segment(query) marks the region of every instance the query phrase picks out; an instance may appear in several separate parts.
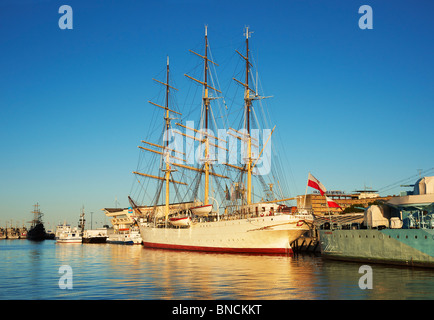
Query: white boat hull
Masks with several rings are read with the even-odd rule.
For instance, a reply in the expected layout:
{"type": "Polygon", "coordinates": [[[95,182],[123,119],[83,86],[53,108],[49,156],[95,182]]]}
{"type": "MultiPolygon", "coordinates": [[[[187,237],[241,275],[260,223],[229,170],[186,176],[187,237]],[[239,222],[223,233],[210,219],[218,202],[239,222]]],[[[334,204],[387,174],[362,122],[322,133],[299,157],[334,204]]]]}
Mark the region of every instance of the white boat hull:
{"type": "Polygon", "coordinates": [[[170,219],[170,223],[174,226],[189,226],[191,224],[191,220],[190,217],[184,217],[182,218],[174,218],[170,219]]]}
{"type": "Polygon", "coordinates": [[[142,239],[139,234],[134,233],[132,234],[110,234],[106,240],[107,243],[116,244],[122,244],[129,245],[140,244],[142,243],[142,239]]]}
{"type": "Polygon", "coordinates": [[[56,242],[59,243],[82,243],[82,239],[81,237],[79,238],[70,238],[60,239],[56,239],[56,242]]]}
{"type": "Polygon", "coordinates": [[[200,251],[215,252],[246,253],[283,254],[293,253],[290,244],[298,238],[305,232],[309,230],[309,226],[299,217],[291,215],[282,214],[282,215],[259,217],[244,219],[215,221],[213,222],[204,222],[192,224],[189,228],[156,228],[144,223],[140,227],[141,236],[145,247],[166,249],[200,251]]]}
{"type": "Polygon", "coordinates": [[[191,212],[195,215],[199,216],[208,215],[212,210],[212,204],[208,205],[206,205],[190,208],[191,212]]]}

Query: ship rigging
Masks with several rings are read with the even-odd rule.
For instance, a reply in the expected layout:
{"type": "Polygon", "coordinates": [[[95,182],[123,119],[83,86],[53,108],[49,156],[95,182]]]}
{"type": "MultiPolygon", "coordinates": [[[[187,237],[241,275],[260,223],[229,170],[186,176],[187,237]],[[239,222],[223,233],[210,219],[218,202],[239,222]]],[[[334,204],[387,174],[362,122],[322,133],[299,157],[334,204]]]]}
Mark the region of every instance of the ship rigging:
{"type": "MultiPolygon", "coordinates": [[[[253,118],[257,120],[252,101],[265,98],[258,94],[258,80],[255,89],[251,88],[251,67],[249,43],[250,34],[249,27],[245,31],[245,55],[235,50],[245,63],[245,78],[244,83],[234,77],[235,83],[243,86],[243,127],[238,130],[228,126],[229,120],[227,112],[221,112],[229,108],[219,106],[220,117],[216,117],[211,104],[223,99],[222,92],[210,70],[218,66],[210,54],[207,26],[205,27],[204,46],[203,54],[190,50],[196,57],[201,58],[203,63],[202,78],[185,73],[186,78],[202,87],[200,118],[198,126],[182,114],[173,102],[172,91],[179,91],[172,85],[170,74],[169,57],[166,62],[165,81],[155,80],[164,90],[164,102],[160,104],[150,100],[151,105],[164,111],[164,126],[158,142],[150,139],[142,140],[140,150],[154,157],[153,161],[143,156],[144,170],[136,169],[134,173],[144,193],[155,190],[151,206],[136,206],[137,197],[129,197],[132,207],[140,219],[140,229],[144,246],[207,251],[256,252],[288,252],[290,248],[289,244],[307,230],[312,217],[291,215],[281,210],[285,208],[283,201],[294,198],[282,197],[279,201],[273,191],[274,184],[280,189],[281,176],[275,183],[266,183],[260,167],[271,165],[270,160],[262,155],[271,151],[271,137],[275,128],[264,130],[261,144],[257,122],[257,128],[253,129],[253,118]],[[257,176],[264,193],[260,202],[253,202],[253,176],[257,176]],[[220,220],[220,208],[225,211],[223,217],[238,221],[238,226],[222,224],[220,220]],[[189,229],[189,233],[182,234],[160,233],[161,228],[179,230],[189,229]],[[199,227],[204,227],[207,222],[213,222],[206,233],[199,227]],[[158,174],[152,171],[156,163],[160,163],[158,174]],[[237,246],[229,242],[234,241],[242,241],[237,246]],[[175,128],[172,123],[174,119],[178,120],[175,128]],[[238,139],[240,143],[240,153],[238,153],[238,139]],[[141,183],[146,180],[146,187],[141,183]],[[220,120],[220,126],[216,123],[220,120]]],[[[198,112],[188,112],[189,118],[198,112]]],[[[156,129],[149,131],[155,135],[156,129]]]]}

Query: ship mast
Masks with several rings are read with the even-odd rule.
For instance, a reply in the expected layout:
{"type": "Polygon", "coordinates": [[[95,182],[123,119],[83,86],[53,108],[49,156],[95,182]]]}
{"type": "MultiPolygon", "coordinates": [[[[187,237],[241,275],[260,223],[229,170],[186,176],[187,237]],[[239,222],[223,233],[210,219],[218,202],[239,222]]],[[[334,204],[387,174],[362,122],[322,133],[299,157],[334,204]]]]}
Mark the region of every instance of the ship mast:
{"type": "MultiPolygon", "coordinates": [[[[196,79],[186,74],[184,75],[189,78],[203,85],[204,89],[204,93],[202,98],[203,102],[205,116],[204,123],[205,136],[203,141],[205,144],[205,161],[204,166],[205,180],[204,201],[204,205],[209,205],[209,197],[210,175],[219,176],[224,178],[228,178],[211,172],[210,173],[211,169],[209,151],[210,144],[209,139],[210,135],[208,134],[209,124],[209,116],[210,100],[214,98],[209,97],[209,88],[217,92],[222,93],[218,90],[209,85],[208,82],[209,62],[218,65],[208,58],[208,46],[207,27],[205,24],[205,52],[203,56],[191,50],[189,51],[204,59],[204,80],[202,81],[196,79]]],[[[199,171],[202,171],[191,167],[183,166],[188,169],[199,171]]]]}
{"type": "MultiPolygon", "coordinates": [[[[165,156],[165,182],[166,186],[165,201],[165,221],[169,220],[168,219],[169,209],[169,194],[170,184],[169,186],[170,178],[170,171],[171,173],[169,158],[169,151],[167,150],[169,142],[168,136],[166,137],[165,156]]],[[[166,80],[166,99],[165,104],[166,110],[165,114],[166,132],[167,136],[169,131],[170,126],[169,107],[169,93],[170,89],[169,82],[169,57],[167,57],[166,80]]]]}
{"type": "Polygon", "coordinates": [[[246,118],[246,128],[248,136],[247,156],[247,204],[249,205],[251,204],[252,184],[252,167],[251,146],[250,123],[250,115],[252,102],[252,98],[250,97],[249,80],[250,65],[249,58],[249,35],[250,35],[248,26],[246,28],[245,34],[246,38],[246,54],[245,58],[246,66],[245,79],[244,88],[245,86],[244,95],[245,106],[246,118]]]}
{"type": "MultiPolygon", "coordinates": [[[[208,132],[208,117],[209,105],[210,101],[208,95],[208,85],[207,81],[208,71],[208,45],[207,30],[207,26],[205,26],[205,46],[204,65],[205,63],[204,70],[204,95],[203,100],[205,111],[205,129],[206,135],[208,132]]],[[[204,205],[209,205],[209,172],[210,168],[209,161],[209,140],[207,135],[205,138],[205,162],[204,166],[205,174],[205,182],[204,201],[204,205]]]]}
{"type": "MultiPolygon", "coordinates": [[[[246,44],[246,54],[245,56],[236,50],[236,51],[245,61],[245,81],[244,83],[234,78],[233,79],[244,87],[244,102],[245,116],[246,120],[245,123],[247,134],[244,134],[234,129],[230,128],[231,129],[243,137],[233,135],[242,141],[247,141],[247,162],[244,167],[240,167],[228,164],[225,165],[232,167],[241,171],[247,172],[247,203],[249,206],[252,202],[252,173],[255,166],[259,158],[253,164],[252,152],[252,148],[251,125],[250,121],[252,108],[252,100],[264,99],[268,97],[260,97],[256,91],[249,87],[250,68],[252,65],[249,59],[249,40],[251,32],[247,26],[245,30],[246,44]],[[250,95],[252,91],[254,95],[250,95]]],[[[267,144],[275,128],[273,128],[272,131],[266,142],[267,144]]],[[[265,144],[260,154],[261,154],[265,148],[265,144]]],[[[258,88],[255,89],[258,91],[258,88]]]]}
{"type": "MultiPolygon", "coordinates": [[[[154,147],[162,149],[162,151],[152,149],[141,146],[139,146],[140,149],[162,155],[164,157],[165,167],[162,171],[165,173],[164,178],[162,177],[156,176],[135,171],[133,173],[138,175],[155,179],[166,182],[165,183],[166,190],[165,195],[165,221],[167,222],[169,213],[170,191],[170,183],[174,183],[178,184],[187,185],[186,183],[177,181],[170,179],[170,175],[172,171],[170,159],[172,158],[177,159],[181,159],[171,155],[171,152],[176,152],[180,153],[179,151],[169,148],[169,140],[167,135],[166,138],[166,145],[160,145],[149,142],[142,140],[142,142],[154,147]]],[[[166,87],[165,94],[165,106],[162,106],[151,101],[147,101],[151,104],[165,110],[165,114],[164,118],[165,122],[165,134],[168,135],[168,131],[170,128],[170,112],[180,115],[182,114],[169,108],[169,98],[170,88],[177,90],[169,84],[169,57],[167,57],[166,72],[166,83],[162,82],[158,80],[154,79],[153,80],[165,86],[166,87]]]]}

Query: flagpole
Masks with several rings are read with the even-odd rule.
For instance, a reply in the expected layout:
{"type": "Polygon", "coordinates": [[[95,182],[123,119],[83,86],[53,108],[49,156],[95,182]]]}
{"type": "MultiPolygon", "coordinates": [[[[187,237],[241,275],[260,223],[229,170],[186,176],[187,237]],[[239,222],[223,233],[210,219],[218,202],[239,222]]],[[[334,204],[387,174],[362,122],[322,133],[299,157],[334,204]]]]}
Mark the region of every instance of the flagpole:
{"type": "Polygon", "coordinates": [[[326,193],[325,191],[324,195],[326,202],[326,203],[328,210],[329,215],[330,227],[330,231],[332,228],[332,222],[330,208],[328,204],[326,193]]]}
{"type": "MultiPolygon", "coordinates": [[[[306,210],[305,204],[306,202],[307,193],[308,189],[308,183],[307,181],[305,194],[303,208],[304,209],[306,210]]],[[[308,182],[309,180],[309,174],[308,176],[308,182]]],[[[310,172],[309,173],[310,175],[310,172]]]]}

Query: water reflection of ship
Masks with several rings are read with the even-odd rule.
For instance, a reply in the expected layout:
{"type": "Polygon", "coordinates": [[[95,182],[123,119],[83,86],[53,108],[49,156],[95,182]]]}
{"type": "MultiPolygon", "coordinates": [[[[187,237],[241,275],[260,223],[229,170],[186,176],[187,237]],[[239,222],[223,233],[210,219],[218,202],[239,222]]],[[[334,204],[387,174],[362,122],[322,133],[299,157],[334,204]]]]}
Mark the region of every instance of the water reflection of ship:
{"type": "Polygon", "coordinates": [[[31,222],[31,226],[29,230],[26,235],[27,239],[34,241],[40,241],[45,240],[47,235],[45,229],[42,219],[43,214],[40,210],[39,205],[38,203],[34,205],[34,209],[32,212],[34,216],[32,221],[31,222]]]}
{"type": "MultiPolygon", "coordinates": [[[[285,256],[255,255],[245,255],[221,253],[208,253],[177,251],[170,251],[159,249],[146,249],[141,253],[146,256],[146,271],[148,275],[147,280],[150,284],[164,289],[151,298],[168,300],[175,299],[228,299],[245,299],[249,300],[266,299],[313,299],[320,298],[323,293],[316,290],[307,293],[306,288],[314,288],[319,281],[317,278],[318,270],[322,265],[321,259],[312,255],[285,256]],[[149,270],[154,270],[153,274],[149,270]]],[[[141,274],[143,265],[139,263],[128,270],[133,273],[141,274]]]]}

